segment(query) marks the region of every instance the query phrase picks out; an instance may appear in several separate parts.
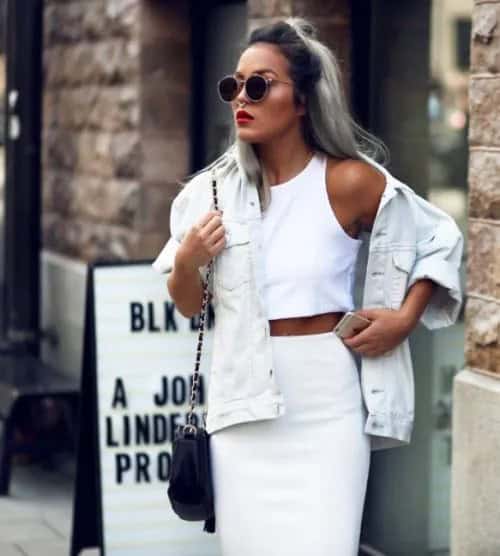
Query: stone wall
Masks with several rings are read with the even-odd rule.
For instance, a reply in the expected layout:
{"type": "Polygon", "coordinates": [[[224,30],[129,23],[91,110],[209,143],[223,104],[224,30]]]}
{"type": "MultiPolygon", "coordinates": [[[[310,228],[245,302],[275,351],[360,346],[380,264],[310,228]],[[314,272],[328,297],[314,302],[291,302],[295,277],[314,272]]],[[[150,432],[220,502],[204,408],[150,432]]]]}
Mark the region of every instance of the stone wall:
{"type": "Polygon", "coordinates": [[[471,119],[470,124],[469,222],[468,285],[466,361],[468,368],[495,373],[500,377],[500,73],[500,1],[476,2],[472,34],[470,100],[471,119]]]}
{"type": "Polygon", "coordinates": [[[188,94],[190,75],[189,23],[186,3],[149,0],[80,0],[76,1],[48,0],[45,8],[43,138],[43,245],[46,249],[84,261],[100,258],[113,259],[140,259],[154,256],[167,238],[170,201],[177,189],[175,181],[188,172],[189,130],[188,94]]]}
{"type": "Polygon", "coordinates": [[[140,172],[139,159],[139,41],[138,6],[134,1],[107,3],[103,0],[66,2],[52,0],[46,3],[45,13],[44,54],[43,156],[43,245],[54,251],[86,260],[101,256],[125,256],[137,240],[133,225],[138,205],[140,172]]]}
{"type": "Polygon", "coordinates": [[[451,552],[453,556],[487,555],[500,554],[500,535],[498,525],[500,518],[500,476],[497,471],[500,458],[500,438],[498,424],[500,420],[500,316],[500,55],[500,0],[476,0],[474,6],[471,47],[470,116],[469,141],[470,146],[469,169],[469,216],[467,265],[466,344],[465,348],[466,368],[455,376],[453,392],[452,513],[451,552]]]}

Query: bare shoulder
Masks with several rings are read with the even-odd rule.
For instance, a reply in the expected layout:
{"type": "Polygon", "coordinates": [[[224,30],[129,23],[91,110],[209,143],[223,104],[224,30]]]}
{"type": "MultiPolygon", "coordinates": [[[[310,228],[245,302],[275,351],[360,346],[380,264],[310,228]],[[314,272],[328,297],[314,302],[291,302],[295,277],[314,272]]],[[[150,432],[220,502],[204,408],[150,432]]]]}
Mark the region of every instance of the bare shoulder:
{"type": "Polygon", "coordinates": [[[379,203],[386,184],[385,177],[381,172],[366,161],[354,159],[341,159],[328,156],[326,174],[327,188],[329,196],[342,205],[351,208],[352,213],[361,224],[363,228],[370,229],[378,209],[379,203]]]}
{"type": "Polygon", "coordinates": [[[385,187],[385,178],[382,173],[367,162],[355,159],[340,159],[329,156],[327,164],[327,178],[328,186],[332,186],[339,195],[353,196],[359,200],[358,194],[369,194],[375,190],[382,193],[385,187]]]}

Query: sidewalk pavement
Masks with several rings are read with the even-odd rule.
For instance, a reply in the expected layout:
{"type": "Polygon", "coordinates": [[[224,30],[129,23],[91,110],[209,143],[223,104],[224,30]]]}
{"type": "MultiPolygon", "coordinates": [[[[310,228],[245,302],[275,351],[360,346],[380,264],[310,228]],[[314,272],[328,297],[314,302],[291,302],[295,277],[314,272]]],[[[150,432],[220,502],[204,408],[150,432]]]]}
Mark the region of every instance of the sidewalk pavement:
{"type": "MultiPolygon", "coordinates": [[[[75,459],[68,456],[59,462],[55,471],[44,470],[39,464],[13,464],[9,496],[0,496],[0,556],[69,556],[71,537],[75,467],[75,459]]],[[[80,556],[99,556],[99,549],[81,551],[80,556]]]]}
{"type": "MultiPolygon", "coordinates": [[[[74,481],[76,474],[76,467],[74,458],[65,455],[65,459],[58,461],[57,471],[47,471],[37,464],[13,464],[9,496],[0,496],[0,556],[69,556],[71,537],[74,481]]],[[[384,554],[361,542],[359,556],[385,556],[384,554]]],[[[97,548],[80,551],[80,556],[99,556],[101,551],[97,548]]],[[[433,553],[433,556],[443,556],[450,555],[448,551],[433,553]]]]}

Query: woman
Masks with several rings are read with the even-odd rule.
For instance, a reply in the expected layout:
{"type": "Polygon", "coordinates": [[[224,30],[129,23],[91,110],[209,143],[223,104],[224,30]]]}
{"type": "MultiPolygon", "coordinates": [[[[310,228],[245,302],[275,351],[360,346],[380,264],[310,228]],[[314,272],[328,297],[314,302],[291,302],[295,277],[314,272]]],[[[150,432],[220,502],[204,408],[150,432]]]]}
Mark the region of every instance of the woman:
{"type": "Polygon", "coordinates": [[[208,416],[215,491],[216,524],[223,556],[299,555],[346,556],[357,554],[370,460],[370,440],[364,429],[367,418],[354,353],[367,357],[382,356],[400,344],[418,322],[434,292],[435,282],[424,278],[414,284],[400,308],[361,309],[355,312],[373,322],[363,331],[341,341],[332,330],[346,311],[353,309],[353,269],[361,243],[360,232],[371,230],[387,183],[383,174],[365,159],[384,150],[383,145],[354,122],[348,113],[335,57],[316,37],[315,28],[303,18],[291,18],[253,30],[233,75],[219,81],[219,95],[230,104],[235,119],[236,141],[222,156],[196,176],[172,203],[171,238],[152,266],[169,274],[167,286],[178,310],[187,317],[200,312],[202,293],[201,275],[213,257],[215,277],[209,287],[215,303],[216,324],[208,401],[208,416]],[[206,210],[212,199],[206,170],[218,168],[218,190],[224,211],[206,210]],[[265,355],[254,348],[268,340],[272,349],[272,368],[265,367],[265,355]],[[250,185],[235,189],[234,174],[250,185]],[[262,330],[256,316],[265,311],[266,326],[262,330]],[[255,314],[251,323],[240,314],[255,314]],[[259,208],[251,195],[257,189],[259,208]],[[262,273],[263,289],[257,286],[262,273]]]}

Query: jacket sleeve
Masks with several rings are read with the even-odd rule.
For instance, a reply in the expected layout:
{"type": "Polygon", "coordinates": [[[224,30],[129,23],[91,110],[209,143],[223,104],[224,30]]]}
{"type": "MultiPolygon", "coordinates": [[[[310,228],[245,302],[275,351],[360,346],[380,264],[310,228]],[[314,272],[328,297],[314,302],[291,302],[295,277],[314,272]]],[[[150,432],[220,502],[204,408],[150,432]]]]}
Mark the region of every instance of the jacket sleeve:
{"type": "MultiPolygon", "coordinates": [[[[153,269],[161,274],[168,274],[173,271],[175,256],[184,236],[195,223],[197,212],[190,204],[190,194],[195,183],[199,181],[196,177],[193,181],[187,183],[179,192],[172,202],[170,210],[170,237],[152,264],[153,269]]],[[[200,275],[205,282],[208,269],[208,264],[199,267],[200,275]]],[[[213,271],[208,285],[209,293],[213,295],[213,271]]]]}
{"type": "Polygon", "coordinates": [[[416,224],[416,260],[409,276],[408,288],[420,279],[429,278],[437,284],[429,301],[419,321],[428,329],[435,329],[455,324],[462,305],[462,290],[460,282],[460,269],[463,251],[463,236],[454,219],[444,211],[416,194],[414,195],[417,210],[414,215],[416,224]]]}

